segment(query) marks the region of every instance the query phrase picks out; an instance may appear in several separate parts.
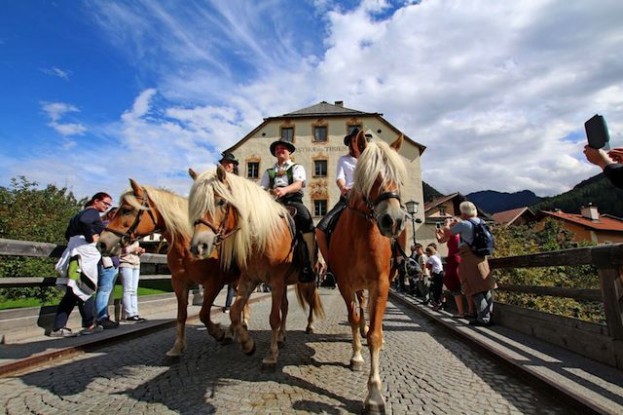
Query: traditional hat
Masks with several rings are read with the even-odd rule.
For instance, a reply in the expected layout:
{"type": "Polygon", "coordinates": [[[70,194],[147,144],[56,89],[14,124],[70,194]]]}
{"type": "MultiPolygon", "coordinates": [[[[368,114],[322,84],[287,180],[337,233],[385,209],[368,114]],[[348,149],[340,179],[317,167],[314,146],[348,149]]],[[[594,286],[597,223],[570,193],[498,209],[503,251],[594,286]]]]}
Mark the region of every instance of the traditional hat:
{"type": "Polygon", "coordinates": [[[350,143],[352,138],[356,136],[359,132],[359,128],[354,128],[349,134],[345,136],[343,141],[345,146],[349,146],[350,143]]]}
{"type": "Polygon", "coordinates": [[[290,153],[294,153],[296,150],[295,146],[291,143],[287,141],[282,140],[278,140],[271,143],[270,147],[270,151],[273,156],[275,156],[275,147],[278,145],[282,145],[286,147],[290,153]]]}
{"type": "Polygon", "coordinates": [[[239,162],[232,153],[226,152],[224,152],[223,151],[221,160],[219,160],[219,163],[228,162],[230,162],[236,165],[236,167],[239,163],[239,162]]]}

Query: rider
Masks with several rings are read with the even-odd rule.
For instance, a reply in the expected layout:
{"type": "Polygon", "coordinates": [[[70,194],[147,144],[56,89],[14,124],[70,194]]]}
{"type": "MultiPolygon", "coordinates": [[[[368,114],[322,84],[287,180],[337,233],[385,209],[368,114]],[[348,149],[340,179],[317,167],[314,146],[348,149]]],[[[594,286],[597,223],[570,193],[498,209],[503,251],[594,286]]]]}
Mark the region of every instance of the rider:
{"type": "Polygon", "coordinates": [[[313,282],[315,278],[311,264],[315,257],[314,228],[313,222],[310,212],[302,202],[303,193],[302,189],[305,185],[306,175],[304,167],[293,162],[290,158],[291,154],[295,152],[296,148],[291,142],[277,140],[270,145],[270,153],[278,159],[274,166],[265,171],[260,183],[261,187],[269,191],[276,199],[281,204],[294,207],[297,211],[293,218],[298,232],[300,232],[307,247],[302,269],[299,275],[300,282],[313,282]]]}
{"type": "MultiPolygon", "coordinates": [[[[219,160],[219,164],[221,164],[228,174],[229,173],[238,174],[238,168],[239,162],[232,153],[228,152],[224,152],[220,155],[223,157],[219,160]]],[[[229,313],[232,303],[236,293],[236,284],[232,283],[227,285],[227,293],[225,302],[225,306],[221,309],[225,313],[229,313]]]]}
{"type": "MultiPolygon", "coordinates": [[[[341,195],[339,200],[336,204],[323,218],[316,227],[315,233],[319,249],[328,267],[329,262],[328,236],[334,227],[341,212],[347,205],[349,193],[354,183],[354,173],[357,161],[361,153],[360,149],[356,146],[355,139],[359,132],[359,128],[354,128],[349,134],[344,137],[344,145],[348,146],[349,152],[338,159],[337,168],[336,184],[340,190],[341,195]]],[[[326,274],[331,274],[330,268],[326,274]]]]}

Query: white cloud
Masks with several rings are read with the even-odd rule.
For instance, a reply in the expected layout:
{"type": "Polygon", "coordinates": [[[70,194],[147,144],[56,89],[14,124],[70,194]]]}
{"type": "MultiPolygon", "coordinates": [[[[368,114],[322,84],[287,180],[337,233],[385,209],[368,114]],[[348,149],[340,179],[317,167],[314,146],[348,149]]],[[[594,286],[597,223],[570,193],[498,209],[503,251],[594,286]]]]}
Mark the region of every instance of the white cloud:
{"type": "Polygon", "coordinates": [[[70,104],[59,102],[43,102],[41,105],[43,110],[45,111],[50,119],[48,125],[58,132],[60,134],[64,136],[80,135],[84,134],[87,130],[85,126],[79,123],[66,122],[62,123],[59,121],[67,114],[81,111],[75,106],[70,104]]]}
{"type": "Polygon", "coordinates": [[[46,68],[42,68],[41,71],[46,74],[48,75],[57,77],[63,79],[67,81],[71,75],[71,71],[61,69],[57,67],[53,66],[54,67],[46,68]]]}

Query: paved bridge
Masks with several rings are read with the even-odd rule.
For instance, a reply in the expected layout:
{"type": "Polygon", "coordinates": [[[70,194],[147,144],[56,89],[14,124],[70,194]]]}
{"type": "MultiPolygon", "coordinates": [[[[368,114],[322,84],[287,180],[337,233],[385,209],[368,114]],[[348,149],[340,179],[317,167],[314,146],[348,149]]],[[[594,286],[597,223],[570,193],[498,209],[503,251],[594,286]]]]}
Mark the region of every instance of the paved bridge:
{"type": "MultiPolygon", "coordinates": [[[[270,303],[266,294],[255,294],[250,326],[257,343],[257,353],[250,357],[243,354],[236,344],[224,346],[214,341],[196,319],[187,328],[188,347],[182,360],[171,362],[163,358],[176,336],[171,323],[175,310],[151,314],[148,321],[93,335],[70,339],[28,338],[17,343],[0,346],[0,402],[6,414],[124,413],[141,414],[212,414],[307,413],[348,414],[362,412],[368,366],[361,372],[351,372],[348,367],[351,349],[351,337],[343,302],[337,291],[323,288],[321,292],[327,317],[318,323],[316,334],[304,334],[306,319],[291,291],[288,337],[275,372],[261,372],[261,360],[269,345],[268,312],[270,303]]],[[[475,328],[418,304],[413,299],[392,293],[384,321],[385,340],[381,364],[388,414],[548,414],[623,413],[623,374],[618,370],[521,336],[503,327],[475,328]]],[[[218,307],[224,303],[222,292],[213,311],[217,319],[228,320],[218,307]]]]}

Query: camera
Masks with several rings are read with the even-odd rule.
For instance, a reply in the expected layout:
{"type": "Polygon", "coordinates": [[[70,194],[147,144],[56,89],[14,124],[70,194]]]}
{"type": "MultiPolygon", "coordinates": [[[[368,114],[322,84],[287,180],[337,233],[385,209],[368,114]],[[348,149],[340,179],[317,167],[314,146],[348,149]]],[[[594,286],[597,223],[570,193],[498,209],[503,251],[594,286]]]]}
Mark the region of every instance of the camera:
{"type": "Polygon", "coordinates": [[[439,229],[443,228],[442,227],[442,223],[441,222],[437,222],[436,224],[436,228],[439,229]]]}

